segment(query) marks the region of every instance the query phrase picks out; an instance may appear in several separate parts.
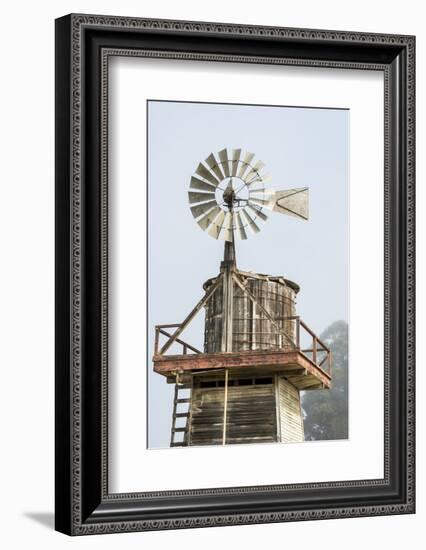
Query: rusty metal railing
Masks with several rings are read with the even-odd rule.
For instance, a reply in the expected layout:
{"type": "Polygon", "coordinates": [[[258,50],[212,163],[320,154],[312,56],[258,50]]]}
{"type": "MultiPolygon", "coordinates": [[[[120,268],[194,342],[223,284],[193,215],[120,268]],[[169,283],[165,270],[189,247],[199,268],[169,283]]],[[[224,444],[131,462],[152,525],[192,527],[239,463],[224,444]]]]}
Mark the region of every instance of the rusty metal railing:
{"type": "Polygon", "coordinates": [[[332,370],[332,353],[330,349],[299,316],[290,316],[283,319],[296,322],[295,334],[296,342],[296,349],[302,353],[318,367],[325,371],[331,376],[332,370]],[[303,332],[311,337],[310,347],[302,349],[301,346],[301,341],[303,332]]]}
{"type": "MultiPolygon", "coordinates": [[[[332,370],[332,354],[330,349],[299,316],[291,316],[277,319],[277,321],[294,321],[296,325],[294,331],[294,349],[302,353],[318,367],[325,371],[331,376],[332,370]],[[304,335],[309,337],[308,347],[302,347],[302,340],[304,335]]],[[[163,350],[165,346],[160,347],[160,336],[166,336],[166,345],[173,338],[173,334],[164,329],[179,329],[182,324],[164,324],[155,326],[155,335],[154,356],[162,355],[165,353],[163,350]]],[[[197,354],[203,353],[199,349],[179,338],[174,338],[172,342],[182,346],[182,355],[186,355],[190,352],[197,354]]],[[[252,352],[262,351],[262,349],[258,348],[252,352]]]]}

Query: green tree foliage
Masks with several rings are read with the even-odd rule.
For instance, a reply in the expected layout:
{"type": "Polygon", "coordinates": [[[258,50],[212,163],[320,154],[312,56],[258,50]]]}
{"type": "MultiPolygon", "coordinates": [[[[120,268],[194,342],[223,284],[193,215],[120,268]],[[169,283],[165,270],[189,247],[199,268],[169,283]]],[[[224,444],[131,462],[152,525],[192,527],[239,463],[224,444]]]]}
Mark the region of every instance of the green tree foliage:
{"type": "Polygon", "coordinates": [[[330,347],[332,354],[332,388],[328,390],[315,390],[303,392],[302,397],[302,407],[304,419],[305,440],[325,440],[346,439],[348,435],[348,324],[343,321],[337,321],[330,325],[320,336],[321,340],[330,347]]]}

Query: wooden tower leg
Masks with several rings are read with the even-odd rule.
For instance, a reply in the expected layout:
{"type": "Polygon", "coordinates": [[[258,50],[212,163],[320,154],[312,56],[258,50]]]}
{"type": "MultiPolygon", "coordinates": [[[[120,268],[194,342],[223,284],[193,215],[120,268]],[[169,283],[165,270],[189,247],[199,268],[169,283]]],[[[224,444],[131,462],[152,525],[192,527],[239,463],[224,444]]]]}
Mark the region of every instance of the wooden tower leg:
{"type": "Polygon", "coordinates": [[[223,425],[222,445],[226,445],[227,420],[228,395],[228,369],[225,369],[224,391],[223,423],[223,425]]]}

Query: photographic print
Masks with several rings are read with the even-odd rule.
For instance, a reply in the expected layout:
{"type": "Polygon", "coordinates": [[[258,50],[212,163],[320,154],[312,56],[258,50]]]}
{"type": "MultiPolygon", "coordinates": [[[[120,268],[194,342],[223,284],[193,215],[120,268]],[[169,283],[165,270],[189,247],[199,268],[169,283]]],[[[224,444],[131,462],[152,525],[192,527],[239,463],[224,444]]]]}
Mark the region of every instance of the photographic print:
{"type": "Polygon", "coordinates": [[[348,314],[349,204],[348,155],[349,109],[148,100],[147,104],[148,182],[148,361],[148,448],[158,448],[240,444],[287,443],[348,438],[348,314]]]}

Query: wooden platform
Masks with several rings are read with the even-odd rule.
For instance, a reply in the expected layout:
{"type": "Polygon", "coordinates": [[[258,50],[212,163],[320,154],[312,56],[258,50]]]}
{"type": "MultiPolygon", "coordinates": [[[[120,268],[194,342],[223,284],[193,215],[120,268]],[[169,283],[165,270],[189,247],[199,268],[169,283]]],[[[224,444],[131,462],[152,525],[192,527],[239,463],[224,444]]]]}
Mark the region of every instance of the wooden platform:
{"type": "Polygon", "coordinates": [[[331,376],[300,351],[269,350],[253,351],[230,353],[171,355],[157,355],[153,356],[154,371],[167,377],[169,382],[174,382],[177,373],[181,374],[188,373],[194,374],[198,373],[211,374],[216,378],[223,375],[220,371],[224,369],[230,369],[230,374],[237,377],[248,376],[261,376],[276,373],[282,373],[295,386],[300,390],[327,388],[331,388],[331,376]]]}

